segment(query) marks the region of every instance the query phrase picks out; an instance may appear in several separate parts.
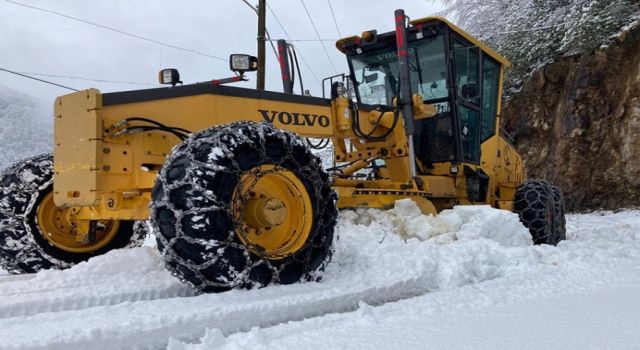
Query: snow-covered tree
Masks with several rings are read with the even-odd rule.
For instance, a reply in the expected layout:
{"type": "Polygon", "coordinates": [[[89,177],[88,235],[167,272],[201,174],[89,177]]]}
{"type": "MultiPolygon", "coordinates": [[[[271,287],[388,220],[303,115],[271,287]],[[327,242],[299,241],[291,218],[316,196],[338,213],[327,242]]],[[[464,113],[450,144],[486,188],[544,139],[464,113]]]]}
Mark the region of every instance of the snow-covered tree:
{"type": "Polygon", "coordinates": [[[447,8],[442,14],[454,18],[457,24],[498,50],[514,63],[510,78],[516,79],[530,69],[548,62],[558,55],[570,55],[595,49],[601,46],[624,26],[640,18],[640,0],[457,0],[442,0],[447,8]]]}

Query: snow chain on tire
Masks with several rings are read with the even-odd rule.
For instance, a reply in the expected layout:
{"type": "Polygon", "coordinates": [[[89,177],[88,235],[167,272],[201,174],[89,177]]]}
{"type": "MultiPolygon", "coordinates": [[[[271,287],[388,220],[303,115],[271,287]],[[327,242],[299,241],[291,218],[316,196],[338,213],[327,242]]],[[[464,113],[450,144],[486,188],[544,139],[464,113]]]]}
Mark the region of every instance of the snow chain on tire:
{"type": "Polygon", "coordinates": [[[303,281],[318,281],[332,255],[333,234],[337,215],[335,192],[331,188],[329,178],[317,157],[310,152],[304,140],[292,133],[281,130],[267,123],[237,122],[196,132],[184,142],[174,148],[160,172],[152,193],[151,220],[157,239],[157,244],[167,268],[180,280],[203,292],[218,292],[236,288],[252,288],[275,284],[287,284],[303,281]],[[242,178],[248,175],[257,180],[271,172],[290,171],[302,184],[311,201],[312,217],[311,229],[303,247],[293,253],[277,259],[256,253],[256,247],[244,244],[240,237],[243,223],[238,220],[238,207],[245,204],[246,199],[241,198],[239,203],[233,203],[242,178]],[[273,167],[263,170],[264,166],[273,167]]]}
{"type": "Polygon", "coordinates": [[[543,180],[527,180],[518,187],[515,198],[514,207],[514,212],[518,213],[521,221],[530,230],[534,244],[545,244],[556,245],[562,240],[566,239],[566,233],[564,211],[564,198],[561,191],[556,187],[543,180]]]}
{"type": "Polygon", "coordinates": [[[72,253],[64,251],[51,245],[43,236],[35,222],[35,217],[39,202],[43,196],[52,191],[53,177],[53,166],[52,155],[44,154],[27,159],[12,166],[0,174],[0,267],[12,273],[32,273],[48,268],[64,269],[93,256],[103,254],[112,249],[141,246],[148,232],[148,228],[145,222],[122,221],[118,233],[107,245],[90,253],[72,253]]]}
{"type": "Polygon", "coordinates": [[[565,207],[565,203],[563,194],[561,190],[556,186],[550,185],[553,193],[554,201],[554,213],[555,221],[554,219],[555,227],[555,231],[558,242],[566,239],[566,228],[565,207]]]}

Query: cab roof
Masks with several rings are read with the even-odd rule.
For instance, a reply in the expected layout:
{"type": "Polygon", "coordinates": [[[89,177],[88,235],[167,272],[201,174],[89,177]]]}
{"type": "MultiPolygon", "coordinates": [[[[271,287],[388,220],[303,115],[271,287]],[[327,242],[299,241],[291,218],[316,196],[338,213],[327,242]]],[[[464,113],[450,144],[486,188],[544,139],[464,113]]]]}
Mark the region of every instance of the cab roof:
{"type": "MultiPolygon", "coordinates": [[[[502,64],[502,65],[506,67],[510,66],[510,62],[504,57],[478,39],[452,23],[443,17],[435,16],[430,16],[410,21],[410,25],[415,26],[419,26],[426,23],[433,22],[438,22],[446,26],[469,42],[481,49],[485,53],[502,64]]],[[[336,46],[343,54],[347,45],[355,43],[358,44],[363,40],[360,36],[351,36],[340,39],[336,42],[336,46]]]]}

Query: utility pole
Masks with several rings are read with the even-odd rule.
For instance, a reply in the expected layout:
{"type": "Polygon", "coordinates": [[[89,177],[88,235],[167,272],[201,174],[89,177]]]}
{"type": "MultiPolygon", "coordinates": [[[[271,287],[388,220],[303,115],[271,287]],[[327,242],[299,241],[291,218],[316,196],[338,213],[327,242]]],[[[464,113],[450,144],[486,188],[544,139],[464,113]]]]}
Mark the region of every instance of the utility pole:
{"type": "Polygon", "coordinates": [[[266,29],[266,0],[259,0],[258,9],[258,34],[257,38],[258,44],[258,66],[257,75],[256,90],[265,90],[265,63],[266,29]]]}

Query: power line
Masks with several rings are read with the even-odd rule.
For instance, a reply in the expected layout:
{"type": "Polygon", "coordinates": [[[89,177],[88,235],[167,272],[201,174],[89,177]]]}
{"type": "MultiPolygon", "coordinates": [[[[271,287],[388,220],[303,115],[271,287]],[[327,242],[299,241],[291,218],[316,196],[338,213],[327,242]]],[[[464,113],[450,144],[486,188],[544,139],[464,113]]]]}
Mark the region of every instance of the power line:
{"type": "Polygon", "coordinates": [[[52,82],[45,80],[33,77],[32,77],[28,75],[13,71],[3,68],[0,67],[0,71],[4,71],[8,73],[20,76],[31,79],[48,84],[56,86],[70,90],[75,91],[79,91],[79,90],[63,85],[52,82]]]}
{"type": "MultiPolygon", "coordinates": [[[[268,2],[267,3],[267,8],[274,18],[279,25],[285,35],[289,41],[293,41],[291,37],[284,27],[282,23],[277,16],[273,10],[270,6],[268,2]]],[[[298,52],[301,59],[309,71],[320,86],[322,86],[322,84],[320,80],[313,70],[310,65],[304,57],[301,52],[299,52],[296,47],[296,49],[298,52]]]]}
{"type": "Polygon", "coordinates": [[[330,11],[336,28],[339,36],[340,37],[342,38],[342,36],[337,20],[333,9],[331,4],[331,0],[327,0],[330,11]]]}
{"type": "MultiPolygon", "coordinates": [[[[307,8],[305,2],[304,4],[304,0],[300,0],[301,3],[308,17],[317,36],[317,37],[320,41],[322,40],[318,30],[314,22],[310,13],[307,8]]],[[[338,74],[338,71],[331,59],[331,58],[323,42],[321,42],[321,45],[330,63],[333,68],[335,73],[338,74]]]]}
{"type": "Polygon", "coordinates": [[[212,55],[195,50],[181,47],[163,42],[153,39],[126,32],[115,28],[93,22],[72,16],[59,12],[38,7],[21,3],[11,0],[4,0],[7,2],[16,5],[40,11],[52,14],[76,21],[94,26],[100,28],[108,30],[127,36],[135,38],[170,48],[199,55],[226,62],[228,62],[228,59],[213,55],[212,55]]]}
{"type": "MultiPolygon", "coordinates": [[[[277,51],[274,45],[270,35],[268,29],[265,29],[266,35],[271,47],[272,47],[274,55],[275,55],[277,61],[279,59],[277,51]]],[[[253,10],[256,14],[257,15],[259,15],[258,9],[252,5],[246,0],[240,0],[242,1],[253,10]]]]}
{"type": "Polygon", "coordinates": [[[292,40],[292,39],[288,32],[286,30],[283,25],[270,6],[268,2],[267,5],[267,7],[270,12],[276,20],[280,27],[283,31],[285,35],[291,42],[292,40]]]}
{"type": "Polygon", "coordinates": [[[256,14],[258,14],[258,10],[255,6],[250,4],[247,0],[240,0],[242,1],[253,10],[254,10],[256,14]]]}
{"type": "Polygon", "coordinates": [[[136,85],[155,86],[155,84],[140,82],[125,81],[111,80],[100,79],[75,76],[71,76],[51,74],[30,72],[24,72],[20,71],[15,73],[27,74],[28,75],[49,77],[60,78],[75,80],[92,81],[92,82],[111,83],[132,85],[136,85]]]}

